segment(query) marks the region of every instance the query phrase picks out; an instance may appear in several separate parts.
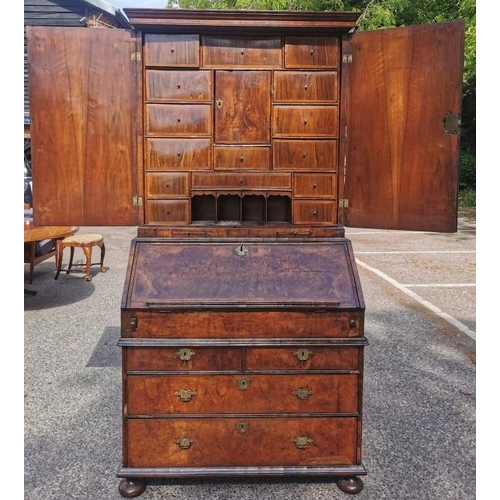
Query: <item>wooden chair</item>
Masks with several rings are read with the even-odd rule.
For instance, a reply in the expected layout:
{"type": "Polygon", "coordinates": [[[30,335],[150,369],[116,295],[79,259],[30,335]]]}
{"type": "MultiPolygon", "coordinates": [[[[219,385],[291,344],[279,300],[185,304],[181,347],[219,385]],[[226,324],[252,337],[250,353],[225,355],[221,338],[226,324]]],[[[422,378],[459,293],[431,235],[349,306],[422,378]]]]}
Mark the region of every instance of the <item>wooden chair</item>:
{"type": "Polygon", "coordinates": [[[32,284],[34,272],[34,267],[38,264],[56,255],[56,239],[48,239],[41,241],[33,242],[24,244],[24,263],[30,265],[30,278],[29,283],[32,284]]]}
{"type": "Polygon", "coordinates": [[[77,247],[82,249],[86,259],[85,266],[86,281],[91,281],[92,279],[90,272],[92,265],[100,265],[100,270],[102,273],[106,272],[104,266],[105,246],[102,234],[93,233],[95,234],[76,234],[57,241],[56,246],[56,257],[57,267],[55,279],[58,279],[61,269],[63,253],[64,248],[69,247],[70,249],[70,258],[68,266],[66,270],[66,274],[70,274],[73,264],[74,251],[77,247]],[[94,246],[99,246],[101,250],[100,263],[92,263],[92,250],[94,246]]]}

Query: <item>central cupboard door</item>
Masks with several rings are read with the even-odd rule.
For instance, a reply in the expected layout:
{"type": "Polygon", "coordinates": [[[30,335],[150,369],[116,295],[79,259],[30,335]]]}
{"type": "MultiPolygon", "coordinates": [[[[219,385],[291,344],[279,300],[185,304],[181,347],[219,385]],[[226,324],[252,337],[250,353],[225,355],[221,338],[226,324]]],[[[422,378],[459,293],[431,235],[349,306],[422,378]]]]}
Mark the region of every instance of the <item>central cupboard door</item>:
{"type": "Polygon", "coordinates": [[[230,144],[268,144],[270,139],[271,87],[271,71],[229,71],[221,70],[215,72],[215,132],[214,137],[215,143],[230,144]]]}

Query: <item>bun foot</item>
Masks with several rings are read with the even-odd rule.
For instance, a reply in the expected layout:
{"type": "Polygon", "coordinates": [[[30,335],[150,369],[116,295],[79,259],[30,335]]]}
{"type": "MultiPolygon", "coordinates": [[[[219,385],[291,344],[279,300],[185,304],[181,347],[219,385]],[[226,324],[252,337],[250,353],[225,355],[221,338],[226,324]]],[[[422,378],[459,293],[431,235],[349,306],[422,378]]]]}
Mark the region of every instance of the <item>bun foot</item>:
{"type": "Polygon", "coordinates": [[[132,498],[141,495],[144,491],[146,487],[145,481],[138,479],[134,479],[124,478],[119,482],[118,490],[121,495],[126,498],[132,498]]]}
{"type": "Polygon", "coordinates": [[[338,488],[342,491],[349,494],[356,494],[360,492],[363,488],[363,482],[359,477],[355,476],[354,477],[350,477],[339,479],[337,483],[338,488]]]}

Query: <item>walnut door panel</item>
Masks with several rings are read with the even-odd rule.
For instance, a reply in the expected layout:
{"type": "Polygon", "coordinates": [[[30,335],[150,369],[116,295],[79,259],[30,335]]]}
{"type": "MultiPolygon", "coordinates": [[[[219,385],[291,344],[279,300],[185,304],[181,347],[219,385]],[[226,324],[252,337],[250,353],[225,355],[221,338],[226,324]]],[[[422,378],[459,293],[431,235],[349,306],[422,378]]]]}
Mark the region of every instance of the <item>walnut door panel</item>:
{"type": "Polygon", "coordinates": [[[270,148],[266,146],[233,146],[229,147],[219,146],[214,146],[214,170],[246,170],[250,169],[257,170],[270,170],[270,148]]]}
{"type": "Polygon", "coordinates": [[[293,193],[296,198],[336,198],[336,174],[312,173],[296,173],[294,176],[294,184],[293,193]]]}
{"type": "Polygon", "coordinates": [[[337,106],[292,106],[278,105],[273,107],[273,133],[274,137],[292,136],[301,137],[337,137],[338,133],[338,110],[337,106]]]}
{"type": "Polygon", "coordinates": [[[329,170],[333,171],[337,170],[337,140],[295,140],[277,139],[273,141],[273,170],[329,170]]]}
{"type": "Polygon", "coordinates": [[[218,371],[223,370],[232,371],[241,370],[242,366],[242,362],[241,349],[237,348],[191,347],[136,347],[127,349],[126,360],[126,368],[127,372],[136,371],[218,371]]]}
{"type": "Polygon", "coordinates": [[[205,418],[145,419],[127,419],[125,426],[126,448],[126,467],[160,467],[257,466],[353,465],[357,463],[358,421],[357,417],[266,418],[242,417],[209,419],[205,418]]]}
{"type": "Polygon", "coordinates": [[[337,37],[321,37],[299,36],[289,36],[285,38],[285,68],[338,68],[340,55],[339,40],[337,37]]]}
{"type": "Polygon", "coordinates": [[[160,223],[183,224],[188,224],[190,219],[190,213],[189,200],[147,200],[146,207],[147,219],[149,223],[160,223]]]}
{"type": "Polygon", "coordinates": [[[146,104],[146,134],[150,135],[165,136],[210,136],[212,129],[211,105],[207,104],[146,104]]]}
{"type": "Polygon", "coordinates": [[[310,102],[318,102],[337,103],[338,99],[338,73],[335,71],[306,72],[290,71],[276,71],[274,74],[274,91],[273,96],[274,102],[301,102],[305,103],[310,102]]]}
{"type": "Polygon", "coordinates": [[[210,71],[164,70],[147,70],[145,88],[147,101],[154,101],[158,102],[165,101],[169,102],[182,101],[196,102],[211,101],[212,97],[212,83],[210,71]]]}
{"type": "Polygon", "coordinates": [[[183,34],[179,35],[157,34],[146,34],[144,48],[144,62],[146,66],[177,67],[198,67],[200,63],[199,56],[199,36],[183,34]]]}
{"type": "Polygon", "coordinates": [[[157,197],[187,197],[189,193],[189,173],[169,172],[146,172],[146,194],[148,198],[157,197]]]}
{"type": "Polygon", "coordinates": [[[211,189],[215,188],[224,189],[222,188],[232,189],[242,188],[269,189],[291,189],[292,185],[291,174],[283,173],[268,173],[264,174],[243,172],[241,173],[202,173],[192,172],[192,188],[207,188],[211,189]]]}
{"type": "Polygon", "coordinates": [[[297,370],[301,371],[306,370],[358,370],[360,361],[359,356],[360,352],[358,347],[323,347],[304,344],[295,346],[275,348],[265,347],[246,348],[245,361],[247,370],[297,370]]]}
{"type": "Polygon", "coordinates": [[[145,142],[145,146],[146,162],[145,166],[147,170],[157,169],[158,170],[189,170],[193,169],[200,170],[206,170],[211,169],[211,142],[210,138],[203,139],[155,138],[148,137],[145,142]]]}
{"type": "Polygon", "coordinates": [[[294,200],[293,205],[294,223],[297,224],[321,224],[319,225],[333,224],[337,223],[336,203],[332,201],[300,200],[294,200]]]}
{"type": "Polygon", "coordinates": [[[241,413],[263,414],[288,412],[293,413],[353,413],[357,411],[358,374],[288,375],[267,375],[245,374],[241,375],[194,375],[190,376],[128,375],[127,380],[127,411],[129,415],[196,414],[205,414],[218,413],[222,414],[241,413]]]}
{"type": "Polygon", "coordinates": [[[234,311],[195,311],[171,312],[167,315],[136,312],[129,319],[123,318],[124,329],[121,336],[139,338],[217,338],[228,333],[233,338],[250,338],[259,337],[263,338],[282,337],[294,338],[305,337],[322,337],[326,338],[359,337],[363,329],[363,314],[358,312],[339,312],[334,314],[320,313],[313,313],[290,311],[285,313],[273,311],[268,312],[256,311],[235,312],[234,311]]]}
{"type": "Polygon", "coordinates": [[[215,119],[214,142],[218,143],[243,144],[261,144],[270,142],[271,90],[271,71],[216,71],[215,78],[215,107],[214,111],[215,119]]]}
{"type": "Polygon", "coordinates": [[[278,68],[282,67],[281,37],[254,37],[250,38],[238,37],[225,38],[221,37],[204,36],[202,39],[202,49],[203,67],[208,68],[278,68]]]}

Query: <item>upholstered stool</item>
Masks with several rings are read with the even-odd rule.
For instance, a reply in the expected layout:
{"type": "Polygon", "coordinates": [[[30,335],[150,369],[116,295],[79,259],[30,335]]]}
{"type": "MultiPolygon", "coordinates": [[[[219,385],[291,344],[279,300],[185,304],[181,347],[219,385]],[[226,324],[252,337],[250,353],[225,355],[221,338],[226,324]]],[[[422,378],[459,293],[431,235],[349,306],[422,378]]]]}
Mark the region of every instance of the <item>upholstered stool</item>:
{"type": "Polygon", "coordinates": [[[99,264],[101,272],[106,272],[104,266],[105,246],[102,234],[76,234],[57,241],[56,267],[57,269],[55,279],[57,279],[60,273],[61,269],[63,253],[64,248],[69,247],[70,249],[70,259],[66,273],[69,274],[73,265],[74,249],[77,247],[82,248],[84,254],[86,258],[85,270],[86,274],[86,280],[91,281],[90,269],[92,265],[97,265],[97,263],[91,263],[93,246],[99,246],[101,249],[101,256],[99,264]]]}

